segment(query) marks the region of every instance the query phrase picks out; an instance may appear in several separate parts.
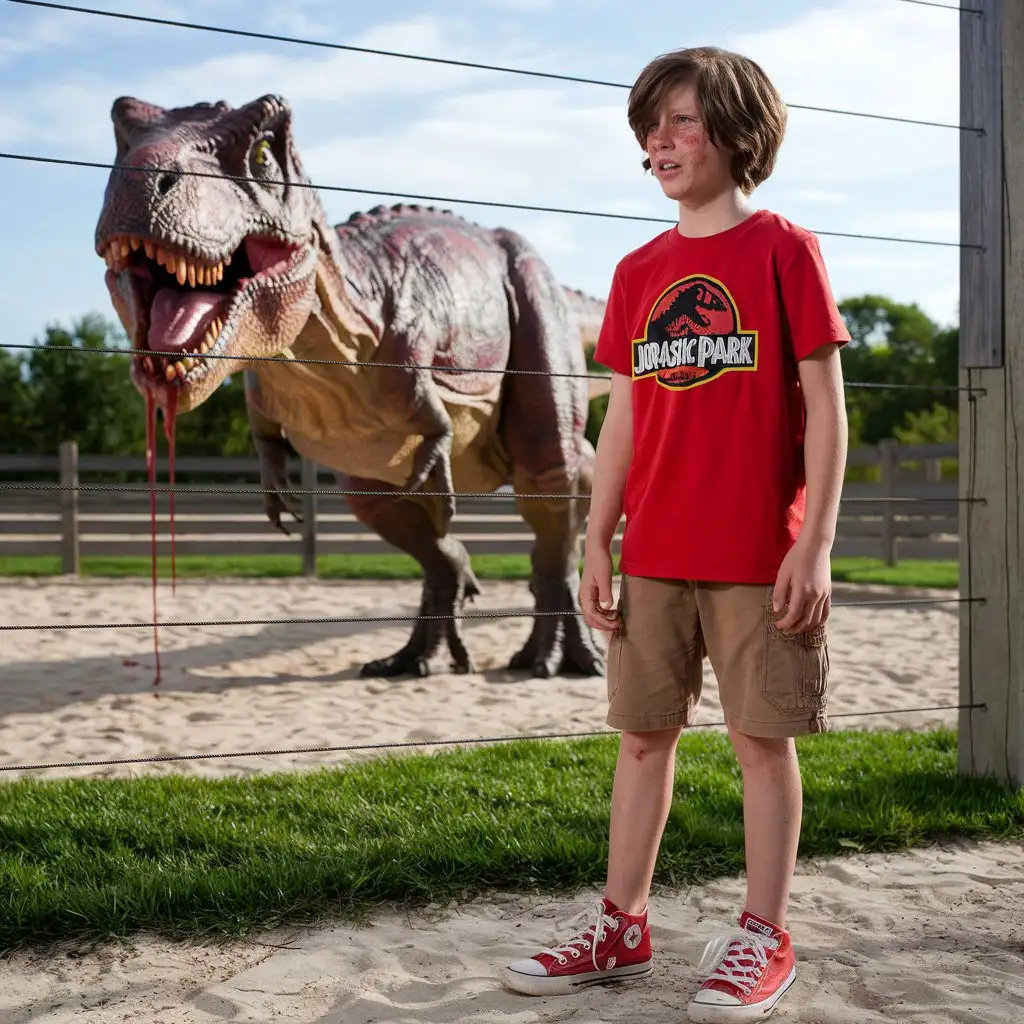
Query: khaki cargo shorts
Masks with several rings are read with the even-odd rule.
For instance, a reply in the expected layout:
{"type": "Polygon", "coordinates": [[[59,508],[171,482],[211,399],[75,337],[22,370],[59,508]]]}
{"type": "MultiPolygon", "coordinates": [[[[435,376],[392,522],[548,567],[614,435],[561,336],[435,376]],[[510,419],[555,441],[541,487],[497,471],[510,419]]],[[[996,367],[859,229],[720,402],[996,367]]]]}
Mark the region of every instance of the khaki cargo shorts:
{"type": "Polygon", "coordinates": [[[781,738],[829,731],[825,708],[829,664],[825,624],[802,635],[787,635],[778,630],[772,604],[773,586],[712,583],[622,576],[618,606],[620,616],[619,627],[610,640],[607,660],[608,726],[625,731],[645,731],[693,725],[702,688],[703,662],[706,655],[716,676],[725,720],[730,728],[751,736],[781,738]]]}

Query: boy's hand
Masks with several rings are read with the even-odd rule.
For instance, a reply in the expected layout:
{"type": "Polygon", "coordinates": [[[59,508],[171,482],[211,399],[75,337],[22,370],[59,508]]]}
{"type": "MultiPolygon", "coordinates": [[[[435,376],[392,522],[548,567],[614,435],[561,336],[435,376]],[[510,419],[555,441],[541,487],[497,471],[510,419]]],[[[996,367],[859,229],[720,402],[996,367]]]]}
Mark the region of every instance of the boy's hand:
{"type": "Polygon", "coordinates": [[[831,579],[829,547],[798,540],[785,557],[780,567],[773,595],[773,606],[776,616],[786,608],[785,614],[776,620],[777,627],[783,632],[794,635],[814,629],[827,620],[830,611],[831,593],[831,579]]]}
{"type": "Polygon", "coordinates": [[[613,632],[618,626],[618,613],[613,604],[612,595],[612,564],[610,551],[587,545],[580,589],[580,602],[584,620],[591,628],[606,632],[613,632]]]}

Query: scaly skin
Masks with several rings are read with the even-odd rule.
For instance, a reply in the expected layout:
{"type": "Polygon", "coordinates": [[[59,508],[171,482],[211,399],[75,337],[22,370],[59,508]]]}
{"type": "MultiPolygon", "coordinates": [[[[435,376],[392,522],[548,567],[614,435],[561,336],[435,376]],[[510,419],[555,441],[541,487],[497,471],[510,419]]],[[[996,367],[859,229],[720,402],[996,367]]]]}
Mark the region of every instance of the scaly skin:
{"type": "MultiPolygon", "coordinates": [[[[456,503],[431,491],[492,491],[510,482],[518,493],[589,494],[594,451],[583,436],[588,400],[586,381],[565,376],[504,374],[507,368],[558,374],[585,373],[584,346],[595,342],[604,304],[561,286],[529,244],[511,231],[484,229],[449,214],[415,207],[378,208],[332,228],[307,180],[293,142],[290,109],[279,97],[266,96],[235,110],[223,103],[166,110],[128,97],[117,100],[112,109],[119,169],[112,171],[96,232],[96,250],[107,262],[111,299],[135,347],[155,354],[137,356],[131,372],[137,388],[183,413],[202,404],[229,374],[244,370],[251,430],[260,461],[268,516],[276,527],[294,506],[284,494],[288,446],[334,470],[342,488],[389,491],[387,498],[349,498],[353,514],[387,541],[414,556],[425,571],[421,615],[450,615],[480,591],[462,544],[447,531],[456,503]],[[359,362],[358,367],[294,363],[296,358],[359,362]],[[453,365],[498,372],[452,372],[453,365]],[[195,351],[224,358],[195,360],[195,351]],[[283,363],[252,359],[285,356],[283,363]]],[[[543,677],[560,671],[600,675],[603,658],[578,613],[578,542],[586,501],[517,499],[517,509],[535,531],[531,585],[537,611],[563,613],[536,619],[530,638],[511,664],[543,677]]],[[[364,675],[426,674],[444,646],[458,672],[474,668],[457,622],[419,622],[402,651],[362,667],[364,675]]]]}

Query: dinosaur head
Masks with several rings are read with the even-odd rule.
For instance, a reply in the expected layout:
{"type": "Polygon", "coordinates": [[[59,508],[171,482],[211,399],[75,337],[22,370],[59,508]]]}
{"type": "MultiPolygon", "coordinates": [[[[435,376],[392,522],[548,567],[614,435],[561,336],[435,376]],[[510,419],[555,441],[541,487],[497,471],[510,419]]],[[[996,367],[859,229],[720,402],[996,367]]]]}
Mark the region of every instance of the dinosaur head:
{"type": "Polygon", "coordinates": [[[167,110],[132,98],[119,98],[112,108],[118,167],[111,172],[95,236],[96,251],[107,263],[106,281],[113,303],[135,349],[145,351],[133,358],[132,379],[141,392],[151,391],[162,406],[174,397],[181,412],[197,407],[252,356],[275,356],[290,347],[305,323],[314,304],[317,260],[315,201],[291,140],[291,111],[279,97],[266,96],[235,110],[223,102],[167,110]],[[195,358],[205,353],[221,358],[195,358]]]}

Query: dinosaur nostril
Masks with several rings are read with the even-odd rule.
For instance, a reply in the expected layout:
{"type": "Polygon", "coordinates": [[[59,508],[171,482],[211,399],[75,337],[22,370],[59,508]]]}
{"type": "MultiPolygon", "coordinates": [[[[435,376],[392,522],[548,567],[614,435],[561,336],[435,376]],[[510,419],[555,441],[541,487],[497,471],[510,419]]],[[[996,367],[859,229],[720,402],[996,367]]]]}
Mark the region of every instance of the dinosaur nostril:
{"type": "Polygon", "coordinates": [[[179,177],[176,173],[163,172],[158,175],[156,185],[157,191],[160,196],[164,196],[173,188],[179,177]]]}

